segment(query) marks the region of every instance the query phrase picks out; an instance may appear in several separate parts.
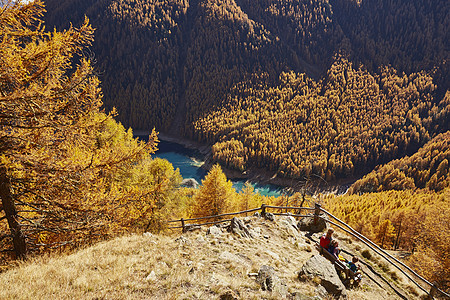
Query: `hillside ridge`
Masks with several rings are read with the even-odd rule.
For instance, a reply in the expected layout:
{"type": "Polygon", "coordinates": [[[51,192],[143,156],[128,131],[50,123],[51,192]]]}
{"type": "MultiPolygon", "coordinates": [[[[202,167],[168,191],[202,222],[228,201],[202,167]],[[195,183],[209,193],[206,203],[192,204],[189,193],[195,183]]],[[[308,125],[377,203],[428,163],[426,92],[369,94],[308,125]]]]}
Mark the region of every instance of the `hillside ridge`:
{"type": "MultiPolygon", "coordinates": [[[[0,274],[0,298],[5,299],[43,299],[51,292],[56,298],[65,299],[73,298],[82,299],[103,298],[146,299],[150,298],[159,299],[181,298],[190,299],[214,299],[227,293],[243,298],[273,299],[281,296],[290,299],[313,299],[317,296],[324,296],[314,281],[299,281],[298,272],[307,259],[318,254],[310,239],[317,240],[320,235],[296,231],[288,217],[276,217],[275,221],[270,221],[257,217],[244,217],[243,219],[255,236],[251,238],[244,238],[216,227],[215,231],[204,229],[183,234],[155,235],[147,233],[122,237],[95,245],[66,256],[41,258],[31,263],[26,263],[0,274]],[[277,275],[287,288],[282,296],[279,291],[262,291],[254,277],[247,275],[258,271],[263,264],[273,267],[277,275]],[[13,286],[8,282],[17,282],[13,286]]],[[[373,258],[370,267],[364,267],[365,276],[360,287],[347,290],[348,299],[397,299],[397,295],[392,289],[401,290],[407,288],[408,292],[400,292],[406,295],[415,289],[404,283],[399,278],[396,283],[378,276],[380,271],[372,273],[371,269],[379,269],[384,264],[373,258]]],[[[337,232],[337,237],[347,255],[363,251],[360,245],[344,235],[337,232]]]]}

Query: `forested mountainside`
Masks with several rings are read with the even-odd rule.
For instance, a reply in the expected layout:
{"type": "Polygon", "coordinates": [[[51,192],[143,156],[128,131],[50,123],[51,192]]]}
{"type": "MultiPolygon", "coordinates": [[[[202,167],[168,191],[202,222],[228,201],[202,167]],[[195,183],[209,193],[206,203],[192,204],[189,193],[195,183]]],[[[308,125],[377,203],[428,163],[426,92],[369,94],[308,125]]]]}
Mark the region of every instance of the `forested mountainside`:
{"type": "Polygon", "coordinates": [[[448,77],[450,4],[445,0],[383,1],[324,0],[317,1],[283,0],[205,0],[181,1],[107,0],[91,1],[71,0],[65,1],[45,0],[48,12],[45,17],[48,29],[67,27],[70,21],[77,25],[87,14],[96,30],[93,52],[103,85],[105,108],[117,107],[121,122],[136,129],[155,129],[213,144],[214,158],[232,168],[266,167],[282,176],[300,178],[315,174],[328,180],[342,176],[360,175],[378,165],[414,152],[437,134],[449,129],[448,77]]]}
{"type": "Polygon", "coordinates": [[[356,193],[393,190],[414,189],[418,188],[421,189],[426,188],[437,191],[442,190],[450,185],[450,174],[449,170],[450,150],[450,130],[445,133],[437,136],[420,149],[414,155],[393,161],[376,169],[353,184],[349,191],[351,194],[356,193]]]}

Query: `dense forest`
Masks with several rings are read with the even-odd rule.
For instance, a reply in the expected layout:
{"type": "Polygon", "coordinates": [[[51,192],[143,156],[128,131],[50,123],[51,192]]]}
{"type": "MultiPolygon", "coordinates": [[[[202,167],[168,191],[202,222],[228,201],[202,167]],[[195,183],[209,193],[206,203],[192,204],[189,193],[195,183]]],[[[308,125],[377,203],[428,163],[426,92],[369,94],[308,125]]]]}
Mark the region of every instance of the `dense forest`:
{"type": "Polygon", "coordinates": [[[448,290],[450,286],[450,259],[449,255],[450,247],[450,237],[448,233],[450,226],[448,221],[450,210],[450,188],[448,187],[438,192],[425,190],[395,190],[359,195],[328,196],[323,199],[324,204],[330,212],[382,247],[387,249],[407,251],[408,255],[406,263],[427,279],[437,283],[444,290],[448,290]]]}
{"type": "Polygon", "coordinates": [[[353,184],[348,191],[352,194],[379,191],[413,189],[425,189],[440,191],[450,186],[450,174],[449,170],[450,150],[450,130],[445,133],[437,136],[420,149],[414,155],[397,160],[392,161],[385,165],[379,167],[353,184]]]}
{"type": "Polygon", "coordinates": [[[96,30],[92,53],[103,86],[105,108],[117,107],[119,121],[136,129],[157,130],[213,144],[213,157],[226,166],[241,170],[255,166],[262,166],[283,177],[303,178],[314,175],[326,180],[363,174],[381,163],[412,154],[436,135],[449,129],[448,75],[449,1],[387,1],[323,0],[319,1],[279,0],[249,1],[245,0],[147,1],[141,0],[85,1],[75,0],[65,1],[45,0],[47,11],[45,17],[48,29],[69,27],[69,21],[77,25],[87,14],[96,30]]]}

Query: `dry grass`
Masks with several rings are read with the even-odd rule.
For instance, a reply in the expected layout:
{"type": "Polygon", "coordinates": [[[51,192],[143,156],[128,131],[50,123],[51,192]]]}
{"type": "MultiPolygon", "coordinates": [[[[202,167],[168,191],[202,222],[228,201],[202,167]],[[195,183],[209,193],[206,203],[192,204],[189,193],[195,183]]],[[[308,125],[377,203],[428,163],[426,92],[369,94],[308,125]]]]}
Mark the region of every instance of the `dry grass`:
{"type": "MultiPolygon", "coordinates": [[[[206,230],[185,234],[181,240],[178,235],[165,236],[159,235],[132,235],[104,242],[70,255],[48,258],[41,258],[23,264],[0,275],[0,299],[198,299],[216,299],[221,295],[230,291],[242,299],[279,299],[283,296],[275,291],[271,292],[262,291],[254,279],[248,273],[257,272],[261,266],[265,264],[273,267],[280,278],[287,286],[289,293],[298,293],[308,296],[317,295],[316,285],[312,282],[302,282],[297,279],[297,274],[304,262],[316,252],[306,241],[303,233],[295,234],[280,224],[280,218],[275,222],[250,217],[252,228],[261,227],[261,236],[254,238],[241,238],[226,232],[218,236],[206,235],[206,230]]],[[[392,299],[393,297],[367,280],[359,288],[349,291],[349,299],[392,299]]]]}

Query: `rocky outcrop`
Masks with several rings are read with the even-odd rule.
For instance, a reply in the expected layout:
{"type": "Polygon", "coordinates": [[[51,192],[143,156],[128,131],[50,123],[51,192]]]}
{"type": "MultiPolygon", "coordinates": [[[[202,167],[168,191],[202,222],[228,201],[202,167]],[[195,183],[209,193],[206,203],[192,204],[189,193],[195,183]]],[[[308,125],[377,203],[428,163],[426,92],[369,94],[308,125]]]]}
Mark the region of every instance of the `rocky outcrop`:
{"type": "Polygon", "coordinates": [[[273,213],[266,213],[263,215],[265,219],[270,221],[274,221],[275,218],[274,217],[273,213]]]}
{"type": "Polygon", "coordinates": [[[279,223],[281,226],[281,227],[285,229],[288,236],[293,238],[295,239],[299,239],[302,237],[301,236],[297,228],[296,221],[294,217],[290,216],[284,216],[286,217],[281,217],[279,223]]]}
{"type": "Polygon", "coordinates": [[[283,283],[282,283],[280,279],[275,273],[275,271],[273,267],[265,265],[262,265],[260,269],[256,278],[257,283],[260,285],[262,290],[267,291],[279,293],[279,294],[284,295],[287,293],[287,286],[283,283]]]}
{"type": "Polygon", "coordinates": [[[229,224],[228,229],[228,231],[238,235],[242,237],[246,237],[250,238],[253,237],[250,231],[246,226],[242,220],[235,217],[231,220],[230,226],[229,224]]]}
{"type": "Polygon", "coordinates": [[[303,280],[305,277],[311,279],[316,278],[320,278],[320,284],[327,292],[329,294],[336,298],[347,299],[347,293],[345,287],[341,281],[332,263],[325,258],[319,255],[315,255],[310,258],[303,266],[299,273],[299,279],[303,280]]]}
{"type": "Polygon", "coordinates": [[[210,227],[207,230],[206,235],[210,235],[217,236],[221,234],[222,234],[222,229],[214,225],[210,227]]]}
{"type": "MultiPolygon", "coordinates": [[[[321,232],[327,228],[327,224],[325,220],[321,218],[318,218],[317,223],[314,222],[314,216],[312,215],[309,217],[305,217],[300,220],[297,225],[298,229],[301,231],[306,231],[315,233],[320,232],[321,232]]],[[[326,215],[320,215],[321,217],[326,218],[326,215]]]]}

